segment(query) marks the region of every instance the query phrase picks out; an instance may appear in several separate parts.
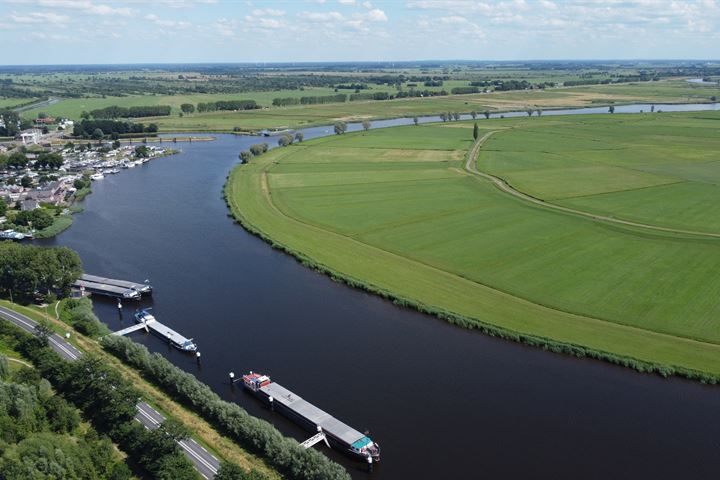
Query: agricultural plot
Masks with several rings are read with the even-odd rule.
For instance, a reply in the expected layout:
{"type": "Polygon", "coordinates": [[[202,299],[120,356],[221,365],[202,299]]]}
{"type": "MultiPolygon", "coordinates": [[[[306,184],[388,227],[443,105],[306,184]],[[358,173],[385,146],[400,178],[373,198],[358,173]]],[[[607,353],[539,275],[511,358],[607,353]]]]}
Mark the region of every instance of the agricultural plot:
{"type": "Polygon", "coordinates": [[[503,178],[514,187],[537,198],[570,207],[639,222],[681,229],[720,232],[720,223],[715,206],[720,198],[720,127],[720,115],[714,113],[692,114],[664,114],[584,117],[573,120],[546,122],[525,122],[522,127],[494,134],[484,145],[478,160],[480,170],[503,178]]]}
{"type": "MultiPolygon", "coordinates": [[[[381,292],[387,292],[437,312],[453,312],[480,323],[623,356],[705,372],[720,373],[720,278],[714,266],[720,261],[720,240],[654,232],[604,223],[543,208],[511,196],[463,169],[464,160],[457,155],[471,145],[472,124],[452,123],[388,129],[332,137],[273,151],[234,171],[226,189],[232,210],[246,225],[315,264],[381,292]],[[409,162],[407,152],[426,148],[445,154],[409,162]]],[[[546,185],[536,180],[530,184],[539,193],[557,196],[569,191],[591,190],[590,199],[616,190],[637,192],[676,188],[672,176],[640,169],[651,155],[629,158],[620,164],[599,162],[602,152],[617,152],[601,136],[615,129],[626,131],[634,124],[649,137],[655,125],[696,131],[711,121],[680,113],[658,119],[625,116],[518,119],[482,123],[486,129],[507,129],[490,137],[479,163],[481,168],[497,171],[512,158],[491,156],[510,147],[524,160],[523,169],[509,167],[501,173],[511,176],[533,168],[546,185]],[[546,150],[554,145],[558,147],[540,160],[526,160],[530,149],[546,150]],[[545,140],[545,128],[562,132],[563,140],[545,140]],[[579,153],[593,151],[595,162],[584,163],[579,153]],[[541,168],[555,156],[562,166],[541,168]],[[580,179],[587,174],[597,179],[595,183],[580,179]],[[620,173],[632,167],[632,176],[620,173]]],[[[643,146],[648,138],[626,133],[622,148],[631,150],[635,138],[643,146]]],[[[686,154],[678,164],[703,156],[686,154]]]]}

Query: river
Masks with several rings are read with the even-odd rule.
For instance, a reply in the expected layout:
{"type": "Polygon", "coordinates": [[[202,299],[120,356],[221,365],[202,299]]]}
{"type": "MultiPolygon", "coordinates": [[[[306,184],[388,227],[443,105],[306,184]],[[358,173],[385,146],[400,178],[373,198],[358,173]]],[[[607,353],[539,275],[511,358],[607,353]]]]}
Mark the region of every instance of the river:
{"type": "MultiPolygon", "coordinates": [[[[143,301],[163,323],[196,340],[202,353],[202,364],[141,332],[131,336],[200,378],[226,399],[237,402],[254,415],[267,419],[285,433],[301,440],[311,436],[228,382],[228,372],[260,371],[361,431],[368,429],[382,447],[382,460],[370,475],[363,465],[320,446],[333,459],[343,464],[355,478],[397,479],[484,478],[714,478],[720,440],[720,389],[676,378],[664,379],[597,361],[567,357],[464,330],[337,283],[308,269],[250,234],[230,219],[221,192],[228,172],[237,162],[237,154],[259,139],[219,134],[216,141],[177,144],[183,152],[97,181],[71,228],[56,238],[35,243],[69,246],[79,252],[88,273],[142,281],[148,277],[156,288],[152,299],[143,301]]],[[[113,302],[96,296],[94,309],[113,330],[132,324],[133,303],[126,304],[121,316],[113,302]]],[[[326,134],[327,126],[306,130],[306,138],[326,134]]],[[[413,123],[411,119],[374,122],[374,126],[413,123]]],[[[617,107],[616,113],[634,107],[617,107]]]]}

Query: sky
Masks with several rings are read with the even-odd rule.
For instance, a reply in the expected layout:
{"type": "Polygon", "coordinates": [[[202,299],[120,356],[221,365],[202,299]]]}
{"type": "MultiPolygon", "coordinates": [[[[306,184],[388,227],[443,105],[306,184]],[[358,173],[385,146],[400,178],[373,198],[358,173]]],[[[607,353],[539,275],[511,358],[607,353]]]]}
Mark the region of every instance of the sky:
{"type": "Polygon", "coordinates": [[[720,0],[377,0],[126,0],[0,0],[0,44],[4,45],[0,65],[37,64],[360,61],[449,60],[636,59],[719,59],[720,51],[720,0]]]}

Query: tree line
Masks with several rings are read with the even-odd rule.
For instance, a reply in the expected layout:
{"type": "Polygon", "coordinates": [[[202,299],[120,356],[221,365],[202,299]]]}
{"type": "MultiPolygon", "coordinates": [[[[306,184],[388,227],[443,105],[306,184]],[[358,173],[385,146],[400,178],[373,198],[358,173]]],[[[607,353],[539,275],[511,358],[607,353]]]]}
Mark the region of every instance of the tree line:
{"type": "MultiPolygon", "coordinates": [[[[80,412],[59,395],[54,393],[49,382],[45,380],[32,368],[24,367],[11,375],[7,367],[7,360],[0,354],[0,470],[2,478],[9,480],[19,480],[49,478],[61,478],[65,480],[126,480],[131,478],[131,471],[116,452],[108,436],[100,435],[93,427],[80,427],[80,412]]],[[[3,341],[9,335],[3,334],[3,341]]]]}
{"type": "Polygon", "coordinates": [[[169,105],[141,106],[122,107],[115,105],[100,109],[96,109],[89,112],[89,115],[96,119],[134,118],[157,116],[169,116],[171,112],[171,108],[169,105]]]}
{"type": "Polygon", "coordinates": [[[77,253],[66,247],[56,247],[44,248],[5,241],[0,243],[0,292],[16,301],[30,301],[37,295],[57,294],[63,296],[69,294],[71,286],[79,277],[82,273],[82,263],[77,253]]]}
{"type": "Polygon", "coordinates": [[[80,122],[75,124],[73,130],[73,136],[78,137],[92,137],[98,139],[105,135],[111,135],[115,134],[120,135],[151,133],[156,133],[158,129],[157,125],[152,123],[146,126],[142,123],[136,123],[106,119],[94,120],[84,119],[80,122]],[[100,136],[98,138],[98,131],[100,136]]]}
{"type": "Polygon", "coordinates": [[[198,103],[196,108],[198,112],[226,111],[259,109],[260,107],[255,100],[219,100],[221,101],[202,103],[198,103]]]}
{"type": "Polygon", "coordinates": [[[313,449],[304,449],[295,440],[285,437],[270,424],[249,414],[237,404],[224,401],[206,385],[201,382],[194,376],[175,366],[161,355],[151,353],[143,346],[125,337],[107,336],[102,338],[101,343],[106,350],[140,371],[145,378],[162,388],[167,394],[183,403],[247,449],[261,456],[271,465],[287,477],[300,480],[349,480],[349,475],[341,466],[331,461],[327,457],[313,449]]]}
{"type": "MultiPolygon", "coordinates": [[[[147,430],[135,420],[136,404],[140,394],[130,382],[126,380],[114,369],[97,357],[85,355],[73,363],[64,360],[48,346],[48,337],[52,330],[46,324],[40,324],[36,335],[27,334],[6,322],[0,322],[0,334],[14,339],[13,347],[34,364],[38,376],[48,380],[57,393],[79,410],[99,433],[108,437],[151,477],[181,480],[200,480],[200,476],[178,447],[176,440],[186,438],[187,434],[183,426],[171,420],[167,421],[156,430],[147,430]]],[[[108,476],[80,477],[83,478],[113,478],[108,476]]]]}

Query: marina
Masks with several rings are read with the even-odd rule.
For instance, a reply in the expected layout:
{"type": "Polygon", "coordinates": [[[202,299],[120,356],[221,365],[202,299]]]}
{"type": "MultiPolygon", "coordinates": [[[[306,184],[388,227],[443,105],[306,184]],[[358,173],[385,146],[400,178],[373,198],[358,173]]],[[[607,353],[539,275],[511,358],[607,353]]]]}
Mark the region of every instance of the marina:
{"type": "Polygon", "coordinates": [[[304,442],[303,446],[307,448],[324,440],[347,454],[366,461],[371,464],[380,460],[380,447],[366,435],[354,429],[277,383],[271,381],[269,376],[251,372],[242,377],[244,387],[292,420],[300,424],[307,429],[318,431],[318,434],[304,442]]]}

